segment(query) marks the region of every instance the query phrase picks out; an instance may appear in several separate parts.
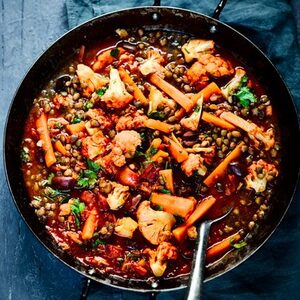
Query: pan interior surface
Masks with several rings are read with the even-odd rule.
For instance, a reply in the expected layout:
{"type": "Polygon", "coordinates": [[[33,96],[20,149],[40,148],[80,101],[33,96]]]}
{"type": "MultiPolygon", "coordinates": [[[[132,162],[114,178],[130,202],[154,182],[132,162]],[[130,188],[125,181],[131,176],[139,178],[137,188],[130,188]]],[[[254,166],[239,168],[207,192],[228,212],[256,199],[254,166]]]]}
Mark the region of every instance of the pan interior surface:
{"type": "Polygon", "coordinates": [[[216,43],[229,51],[240,61],[249,67],[265,87],[277,112],[283,146],[281,175],[274,197],[272,198],[273,208],[253,239],[250,239],[248,245],[237,253],[229,253],[225,258],[218,261],[208,268],[206,278],[208,280],[225,273],[246,259],[260,247],[277,227],[285,213],[291,201],[297,181],[299,166],[299,127],[297,117],[290,94],[271,62],[248,40],[231,28],[209,17],[193,12],[181,9],[162,7],[145,7],[114,12],[94,19],[70,31],[51,46],[36,62],[25,77],[16,94],[8,116],[5,137],[5,158],[7,178],[17,207],[25,221],[36,236],[54,255],[69,266],[82,274],[102,283],[120,288],[129,289],[137,291],[164,291],[186,287],[188,276],[149,282],[138,280],[125,280],[116,276],[109,278],[105,275],[97,274],[81,265],[65,252],[58,248],[44,227],[38,220],[33,210],[29,205],[28,198],[21,171],[21,161],[18,159],[23,132],[19,129],[23,128],[34,98],[39,91],[65,61],[69,57],[83,44],[95,42],[114,34],[116,28],[139,28],[167,30],[184,32],[205,39],[214,39],[216,43]]]}

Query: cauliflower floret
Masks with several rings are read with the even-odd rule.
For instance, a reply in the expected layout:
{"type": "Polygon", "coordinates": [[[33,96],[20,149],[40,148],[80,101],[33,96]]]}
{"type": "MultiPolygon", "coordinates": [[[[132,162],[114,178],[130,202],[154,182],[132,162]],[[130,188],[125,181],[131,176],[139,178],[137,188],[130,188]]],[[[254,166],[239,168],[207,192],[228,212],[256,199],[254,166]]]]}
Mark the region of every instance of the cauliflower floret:
{"type": "Polygon", "coordinates": [[[147,58],[139,67],[140,72],[145,76],[146,76],[152,73],[156,73],[160,75],[163,75],[165,70],[163,66],[160,64],[164,62],[164,59],[160,53],[156,50],[150,49],[152,50],[148,50],[147,54],[147,58]]]}
{"type": "Polygon", "coordinates": [[[138,225],[136,221],[129,217],[124,217],[122,218],[117,220],[116,224],[115,225],[115,234],[122,237],[129,238],[131,239],[135,230],[137,229],[138,225]]]}
{"type": "Polygon", "coordinates": [[[211,76],[215,78],[232,75],[234,72],[234,70],[229,62],[219,56],[215,56],[211,54],[200,54],[197,62],[195,62],[187,72],[187,77],[191,84],[202,84],[208,81],[211,76]]]}
{"type": "Polygon", "coordinates": [[[230,96],[239,88],[241,81],[241,80],[246,73],[243,69],[239,68],[237,68],[234,76],[225,86],[221,88],[222,92],[222,93],[227,100],[229,96],[230,96]]]}
{"type": "Polygon", "coordinates": [[[125,130],[120,132],[118,132],[113,141],[116,147],[119,147],[123,152],[127,158],[131,158],[134,154],[136,150],[137,146],[141,145],[142,141],[140,136],[139,133],[133,130],[125,130]]]}
{"type": "Polygon", "coordinates": [[[129,104],[132,100],[133,96],[127,92],[124,84],[120,78],[120,76],[118,70],[111,68],[110,73],[110,78],[109,87],[101,98],[106,104],[108,108],[118,108],[116,109],[122,108],[129,104]]]}
{"type": "Polygon", "coordinates": [[[185,128],[193,131],[197,131],[199,124],[202,111],[203,99],[201,96],[197,103],[197,105],[194,110],[192,114],[187,118],[182,119],[180,122],[181,125],[185,128]]]}
{"type": "Polygon", "coordinates": [[[144,127],[144,124],[148,117],[142,114],[138,111],[135,111],[137,112],[127,114],[123,116],[120,117],[116,125],[116,130],[119,131],[126,130],[124,129],[130,130],[136,128],[144,127]]]}
{"type": "Polygon", "coordinates": [[[90,159],[93,159],[99,155],[100,155],[106,151],[106,147],[108,143],[108,139],[104,136],[101,130],[98,130],[96,133],[83,139],[82,140],[82,154],[90,159]]]}
{"type": "Polygon", "coordinates": [[[107,84],[108,82],[107,78],[103,77],[96,73],[89,67],[83,64],[78,64],[77,67],[77,73],[80,83],[86,85],[88,88],[90,93],[91,93],[101,88],[107,84]]]}
{"type": "Polygon", "coordinates": [[[90,109],[84,114],[91,119],[98,121],[99,125],[99,127],[98,128],[102,129],[101,130],[109,128],[113,125],[112,124],[111,118],[108,118],[102,110],[98,108],[94,109],[90,109]]]}
{"type": "Polygon", "coordinates": [[[167,267],[167,260],[176,260],[178,256],[178,251],[176,247],[175,247],[170,243],[166,242],[162,242],[157,248],[156,250],[152,250],[148,248],[144,249],[144,253],[149,255],[149,261],[151,269],[153,273],[156,277],[161,277],[164,273],[167,267]]]}
{"type": "Polygon", "coordinates": [[[187,160],[186,160],[181,164],[181,168],[185,174],[189,177],[193,175],[195,171],[197,171],[199,175],[203,176],[206,174],[207,170],[203,163],[204,159],[199,155],[201,154],[196,154],[190,153],[187,160]]]}
{"type": "Polygon", "coordinates": [[[138,221],[139,229],[144,237],[152,244],[157,245],[163,241],[168,240],[172,236],[171,229],[173,225],[174,225],[176,221],[173,215],[166,212],[153,210],[150,206],[150,201],[143,201],[139,206],[137,210],[137,217],[138,221]]]}
{"type": "Polygon", "coordinates": [[[150,116],[152,113],[157,112],[158,108],[161,108],[168,107],[172,110],[175,110],[176,108],[176,103],[174,100],[164,97],[163,95],[158,89],[151,85],[150,87],[149,102],[148,116],[150,116]]]}
{"type": "Polygon", "coordinates": [[[203,52],[212,51],[214,50],[214,42],[215,41],[211,40],[193,39],[183,45],[181,49],[185,57],[185,61],[189,63],[190,62],[194,59],[198,59],[203,52]]]}
{"type": "Polygon", "coordinates": [[[249,174],[247,175],[245,179],[246,183],[246,188],[249,189],[253,189],[258,193],[264,192],[268,181],[273,180],[274,177],[278,176],[278,172],[276,168],[273,164],[269,164],[264,161],[265,160],[260,159],[259,161],[254,161],[248,169],[249,174]]]}
{"type": "Polygon", "coordinates": [[[107,198],[107,202],[111,210],[117,210],[124,205],[124,204],[129,196],[129,188],[128,186],[124,186],[115,182],[112,182],[113,189],[111,193],[109,194],[107,198]]]}

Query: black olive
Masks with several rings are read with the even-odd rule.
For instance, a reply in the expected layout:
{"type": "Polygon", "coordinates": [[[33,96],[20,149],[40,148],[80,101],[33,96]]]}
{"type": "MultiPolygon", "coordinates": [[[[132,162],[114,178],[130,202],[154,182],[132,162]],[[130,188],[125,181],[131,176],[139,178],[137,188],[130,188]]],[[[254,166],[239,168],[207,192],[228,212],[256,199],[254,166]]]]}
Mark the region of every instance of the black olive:
{"type": "Polygon", "coordinates": [[[230,163],[229,167],[231,172],[236,175],[236,176],[241,177],[243,176],[243,172],[242,171],[239,163],[237,162],[234,162],[230,163]]]}
{"type": "Polygon", "coordinates": [[[69,81],[71,81],[71,77],[68,75],[63,75],[59,77],[56,80],[55,86],[55,90],[56,92],[65,91],[66,89],[65,83],[69,81]]]}

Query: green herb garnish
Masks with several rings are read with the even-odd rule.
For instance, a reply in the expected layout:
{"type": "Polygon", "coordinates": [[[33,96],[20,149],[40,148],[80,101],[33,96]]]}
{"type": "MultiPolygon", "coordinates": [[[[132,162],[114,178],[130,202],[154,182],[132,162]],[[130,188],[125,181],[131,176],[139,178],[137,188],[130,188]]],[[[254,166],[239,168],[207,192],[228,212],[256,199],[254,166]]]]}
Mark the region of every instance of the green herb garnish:
{"type": "Polygon", "coordinates": [[[147,115],[151,118],[159,120],[164,120],[165,116],[165,114],[161,112],[155,111],[152,112],[147,115]]]}
{"type": "Polygon", "coordinates": [[[62,123],[58,122],[57,122],[54,124],[55,128],[60,129],[64,128],[63,127],[62,123]]]}
{"type": "Polygon", "coordinates": [[[112,49],[110,53],[110,55],[116,58],[117,58],[120,52],[121,51],[117,48],[113,49],[112,49]]]}
{"type": "Polygon", "coordinates": [[[162,189],[158,191],[162,192],[160,193],[167,194],[171,194],[171,192],[167,189],[162,189]]]}
{"type": "Polygon", "coordinates": [[[54,173],[50,173],[48,176],[47,181],[48,185],[51,185],[52,184],[52,180],[55,176],[55,174],[54,173]]]}
{"type": "Polygon", "coordinates": [[[91,160],[87,159],[87,163],[88,169],[92,171],[98,173],[101,168],[101,166],[95,162],[91,160]]]}
{"type": "Polygon", "coordinates": [[[98,239],[97,238],[93,244],[93,248],[95,248],[99,245],[105,245],[106,243],[106,241],[98,239]]]}
{"type": "Polygon", "coordinates": [[[79,198],[75,198],[74,197],[73,202],[71,205],[71,212],[76,215],[80,215],[80,214],[85,208],[85,204],[78,199],[79,198]]]}
{"type": "Polygon", "coordinates": [[[96,94],[100,96],[103,96],[108,88],[109,87],[104,87],[96,91],[96,94]]]}
{"type": "Polygon", "coordinates": [[[33,196],[33,199],[40,202],[41,200],[42,202],[42,198],[39,196],[33,196]]]}
{"type": "Polygon", "coordinates": [[[189,50],[186,48],[184,48],[184,51],[188,53],[189,54],[190,54],[189,50]]]}
{"type": "Polygon", "coordinates": [[[97,178],[97,174],[101,168],[102,167],[93,161],[88,159],[87,161],[87,165],[88,169],[83,171],[80,176],[79,181],[78,179],[77,185],[83,188],[87,188],[93,186],[96,182],[97,178]]]}
{"type": "Polygon", "coordinates": [[[21,159],[23,163],[28,163],[30,160],[29,149],[27,147],[23,147],[21,151],[21,159]]]}
{"type": "Polygon", "coordinates": [[[234,240],[231,240],[230,242],[232,246],[236,249],[239,249],[245,247],[247,244],[247,242],[243,241],[243,240],[237,243],[234,243],[234,240]]]}
{"type": "Polygon", "coordinates": [[[199,112],[200,111],[200,107],[201,106],[197,105],[194,110],[194,112],[199,112]]]}
{"type": "Polygon", "coordinates": [[[47,186],[44,190],[44,196],[48,198],[49,200],[54,201],[59,197],[61,202],[65,201],[65,200],[70,198],[70,195],[66,193],[61,192],[58,190],[54,189],[49,186],[47,186]]]}
{"type": "Polygon", "coordinates": [[[87,101],[86,103],[85,101],[84,108],[85,112],[86,111],[92,108],[93,108],[93,103],[89,101],[87,101]]]}
{"type": "Polygon", "coordinates": [[[247,85],[248,81],[248,77],[246,75],[242,77],[239,87],[239,90],[235,93],[232,95],[235,97],[239,100],[240,104],[244,107],[248,107],[251,103],[253,103],[257,102],[257,98],[247,85]]]}

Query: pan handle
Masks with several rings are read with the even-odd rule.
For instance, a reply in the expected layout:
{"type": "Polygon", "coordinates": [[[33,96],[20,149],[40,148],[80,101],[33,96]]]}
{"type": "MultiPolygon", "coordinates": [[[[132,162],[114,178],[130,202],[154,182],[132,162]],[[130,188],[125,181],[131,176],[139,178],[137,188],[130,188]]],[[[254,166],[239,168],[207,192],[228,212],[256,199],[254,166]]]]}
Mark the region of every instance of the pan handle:
{"type": "Polygon", "coordinates": [[[222,12],[227,2],[227,0],[220,0],[220,1],[217,6],[212,16],[213,18],[219,20],[220,16],[220,15],[222,12]]]}

